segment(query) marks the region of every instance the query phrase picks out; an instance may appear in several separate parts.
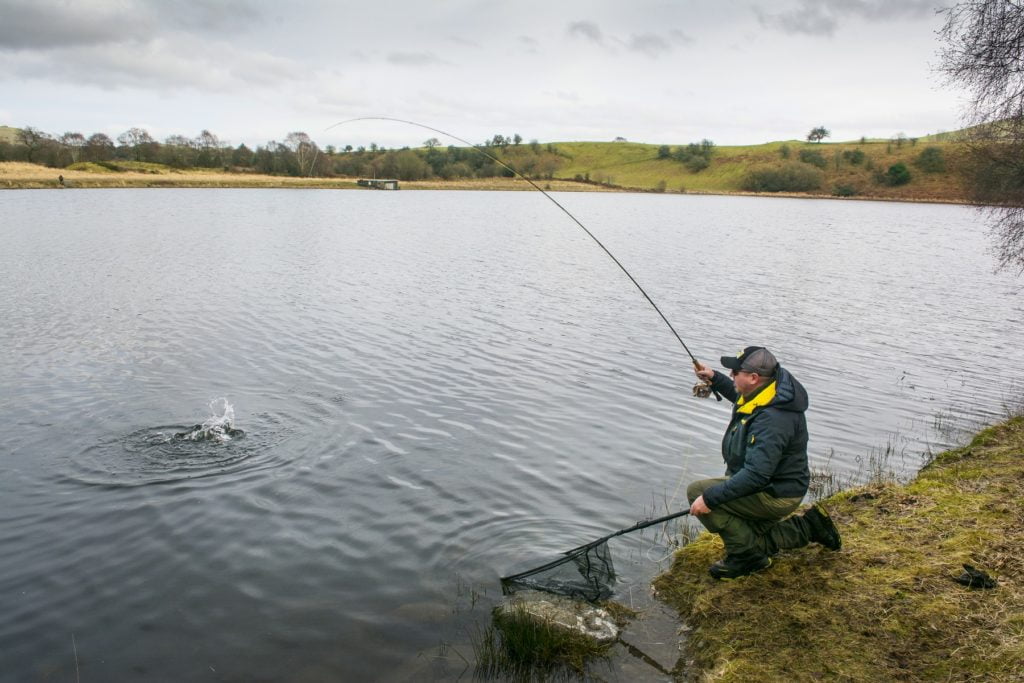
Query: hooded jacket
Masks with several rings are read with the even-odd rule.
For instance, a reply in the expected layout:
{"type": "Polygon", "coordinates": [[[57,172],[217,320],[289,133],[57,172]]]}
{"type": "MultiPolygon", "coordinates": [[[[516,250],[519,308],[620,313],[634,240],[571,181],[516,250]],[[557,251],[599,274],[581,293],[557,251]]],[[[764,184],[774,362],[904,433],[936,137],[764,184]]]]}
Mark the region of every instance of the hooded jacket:
{"type": "Polygon", "coordinates": [[[712,382],[713,389],[734,403],[731,421],[721,442],[728,480],[704,490],[704,502],[712,509],[730,501],[763,491],[776,498],[803,497],[807,491],[810,479],[807,454],[808,435],[805,416],[808,405],[808,395],[803,386],[786,370],[779,366],[775,380],[748,399],[739,395],[730,379],[716,370],[712,382]]]}

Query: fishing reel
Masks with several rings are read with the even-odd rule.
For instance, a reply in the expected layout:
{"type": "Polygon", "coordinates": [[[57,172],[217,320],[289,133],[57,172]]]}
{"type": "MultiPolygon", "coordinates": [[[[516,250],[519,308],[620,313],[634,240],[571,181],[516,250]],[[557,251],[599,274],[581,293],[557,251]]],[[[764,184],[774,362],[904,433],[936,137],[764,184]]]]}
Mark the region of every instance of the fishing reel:
{"type": "Polygon", "coordinates": [[[707,380],[701,380],[696,383],[693,388],[693,395],[698,398],[706,398],[710,397],[713,391],[711,381],[707,380]]]}

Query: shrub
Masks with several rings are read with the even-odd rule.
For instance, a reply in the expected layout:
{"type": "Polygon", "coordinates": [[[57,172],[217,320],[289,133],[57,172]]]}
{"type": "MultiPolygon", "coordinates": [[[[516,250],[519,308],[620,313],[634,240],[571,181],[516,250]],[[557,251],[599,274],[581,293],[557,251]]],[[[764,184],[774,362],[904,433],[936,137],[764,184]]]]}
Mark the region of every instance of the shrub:
{"type": "Polygon", "coordinates": [[[852,150],[844,150],[842,154],[843,159],[853,165],[860,165],[864,160],[866,155],[862,150],[858,149],[852,150]]]}
{"type": "Polygon", "coordinates": [[[799,158],[801,162],[807,163],[822,169],[826,167],[827,163],[824,157],[818,150],[802,149],[799,154],[799,158]]]}
{"type": "Polygon", "coordinates": [[[901,162],[888,167],[890,168],[882,175],[882,179],[883,183],[892,186],[897,186],[907,184],[911,179],[911,175],[906,165],[901,162]]]}
{"type": "Polygon", "coordinates": [[[834,187],[832,192],[833,196],[846,197],[856,196],[858,193],[857,189],[853,186],[848,184],[839,184],[834,187]]]}
{"type": "Polygon", "coordinates": [[[708,158],[701,156],[692,156],[684,165],[691,171],[695,173],[705,169],[710,165],[708,158]]]}
{"type": "Polygon", "coordinates": [[[779,147],[779,152],[782,158],[789,160],[791,152],[789,145],[784,144],[779,147]]]}
{"type": "Polygon", "coordinates": [[[665,159],[671,157],[671,152],[670,147],[666,145],[663,145],[658,148],[657,154],[657,158],[661,159],[665,159]]]}
{"type": "Polygon", "coordinates": [[[819,170],[798,162],[787,162],[779,165],[756,168],[749,172],[742,182],[742,189],[753,192],[801,192],[819,189],[823,181],[823,173],[819,170]]]}
{"type": "Polygon", "coordinates": [[[914,163],[921,170],[929,173],[944,172],[946,168],[944,157],[942,150],[936,147],[929,146],[922,150],[914,163]]]}
{"type": "Polygon", "coordinates": [[[700,171],[708,167],[715,148],[714,142],[704,138],[700,143],[691,143],[684,147],[680,146],[673,152],[672,157],[676,160],[682,163],[690,170],[695,173],[700,171]]]}

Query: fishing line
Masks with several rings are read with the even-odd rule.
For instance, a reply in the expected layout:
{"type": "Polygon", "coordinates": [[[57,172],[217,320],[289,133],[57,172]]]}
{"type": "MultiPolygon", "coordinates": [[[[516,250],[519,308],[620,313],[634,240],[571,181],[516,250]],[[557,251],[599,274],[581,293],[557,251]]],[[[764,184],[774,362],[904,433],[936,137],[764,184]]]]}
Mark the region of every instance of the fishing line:
{"type": "MultiPolygon", "coordinates": [[[[547,192],[530,179],[503,161],[476,145],[460,137],[434,127],[409,120],[391,117],[359,117],[339,122],[326,128],[324,132],[343,125],[360,121],[384,121],[397,122],[422,128],[458,141],[472,148],[526,182],[541,193],[563,212],[603,250],[631,281],[659,315],[685,350],[695,367],[700,368],[700,364],[681,337],[661,310],[640,284],[625,267],[599,239],[573,214],[547,192]]],[[[699,384],[693,388],[695,395],[705,396],[711,393],[709,385],[705,391],[703,384],[699,384]]],[[[721,399],[716,392],[716,398],[721,399]]]]}

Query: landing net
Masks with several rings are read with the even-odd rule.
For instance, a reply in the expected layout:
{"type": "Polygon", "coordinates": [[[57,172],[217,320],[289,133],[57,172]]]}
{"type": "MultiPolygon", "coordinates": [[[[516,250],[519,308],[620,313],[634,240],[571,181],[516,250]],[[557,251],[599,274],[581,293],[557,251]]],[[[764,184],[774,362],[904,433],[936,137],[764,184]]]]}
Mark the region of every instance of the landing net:
{"type": "Polygon", "coordinates": [[[588,601],[595,602],[608,599],[612,594],[616,576],[608,543],[611,538],[689,514],[689,509],[655,519],[642,521],[629,528],[623,529],[591,542],[568,551],[541,565],[501,579],[503,594],[510,594],[522,589],[531,589],[588,601]]]}

